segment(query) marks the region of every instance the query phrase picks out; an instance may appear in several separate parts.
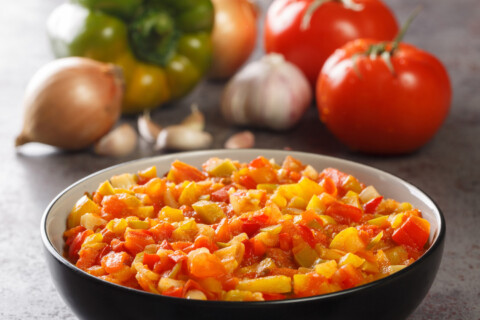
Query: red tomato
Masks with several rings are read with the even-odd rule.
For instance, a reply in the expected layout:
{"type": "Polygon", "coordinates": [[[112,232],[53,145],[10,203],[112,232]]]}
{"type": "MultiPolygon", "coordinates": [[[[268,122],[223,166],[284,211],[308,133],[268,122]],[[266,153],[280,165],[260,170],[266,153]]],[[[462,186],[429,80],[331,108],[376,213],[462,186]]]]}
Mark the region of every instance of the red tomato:
{"type": "Polygon", "coordinates": [[[299,67],[309,80],[313,87],[320,71],[325,61],[335,50],[349,41],[360,38],[372,38],[380,40],[392,40],[398,32],[398,26],[395,18],[389,9],[380,0],[357,0],[353,1],[359,9],[355,10],[347,7],[342,1],[328,1],[322,4],[312,15],[309,27],[302,31],[301,24],[307,9],[314,0],[275,0],[269,8],[265,20],[264,46],[267,53],[274,52],[283,54],[286,59],[299,67]]]}
{"type": "MultiPolygon", "coordinates": [[[[431,139],[445,119],[449,111],[451,96],[451,87],[448,75],[441,62],[433,56],[410,45],[401,43],[390,59],[393,70],[390,69],[384,59],[379,56],[375,58],[365,54],[371,46],[379,42],[372,40],[360,39],[351,42],[336,51],[327,61],[319,76],[317,87],[317,103],[321,119],[337,138],[352,149],[369,153],[386,154],[398,154],[414,151],[431,139]]],[[[389,44],[385,50],[390,50],[389,44]]]]}

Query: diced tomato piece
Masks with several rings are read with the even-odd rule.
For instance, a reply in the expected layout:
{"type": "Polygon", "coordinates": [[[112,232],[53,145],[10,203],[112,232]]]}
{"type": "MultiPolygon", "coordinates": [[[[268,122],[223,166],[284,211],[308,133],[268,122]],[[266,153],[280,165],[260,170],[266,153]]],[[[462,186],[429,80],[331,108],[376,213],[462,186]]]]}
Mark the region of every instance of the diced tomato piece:
{"type": "Polygon", "coordinates": [[[228,191],[231,187],[231,185],[228,185],[211,193],[211,199],[212,201],[229,203],[229,196],[228,191]]]}
{"type": "Polygon", "coordinates": [[[253,237],[258,231],[261,227],[260,223],[254,222],[249,222],[247,221],[243,223],[242,228],[243,232],[245,232],[249,237],[253,237]]]}
{"type": "Polygon", "coordinates": [[[81,248],[81,246],[85,240],[88,236],[94,233],[92,230],[87,230],[77,233],[70,246],[69,247],[69,252],[68,254],[71,261],[75,261],[79,258],[78,254],[81,248]]]}
{"type": "Polygon", "coordinates": [[[322,284],[326,281],[325,277],[322,276],[316,273],[310,273],[307,275],[307,279],[304,285],[300,288],[295,288],[296,290],[295,292],[296,296],[300,297],[304,297],[322,294],[322,288],[323,290],[322,284]]]}
{"type": "Polygon", "coordinates": [[[184,181],[199,181],[205,179],[205,175],[201,171],[194,167],[178,160],[177,160],[172,163],[169,174],[167,176],[169,180],[175,182],[176,184],[180,183],[184,181]]]}
{"type": "Polygon", "coordinates": [[[361,272],[355,268],[350,264],[346,264],[339,268],[332,277],[332,280],[339,285],[344,289],[348,289],[356,286],[360,284],[363,279],[361,272]]]}
{"type": "Polygon", "coordinates": [[[266,246],[262,241],[254,238],[249,240],[253,243],[253,254],[257,256],[263,256],[266,252],[267,247],[266,246]]]}
{"type": "Polygon", "coordinates": [[[115,218],[121,218],[128,214],[128,206],[120,199],[119,199],[117,195],[108,195],[103,198],[102,202],[102,206],[101,213],[102,217],[108,220],[115,218]]]}
{"type": "Polygon", "coordinates": [[[336,196],[338,192],[337,193],[337,188],[334,181],[329,177],[324,177],[320,184],[323,188],[325,191],[327,193],[333,196],[336,196]]]}
{"type": "Polygon", "coordinates": [[[320,173],[320,177],[323,178],[329,177],[333,181],[337,188],[341,188],[343,186],[344,182],[348,177],[349,176],[345,173],[333,168],[326,168],[320,173]]]}
{"type": "Polygon", "coordinates": [[[270,164],[269,160],[262,156],[260,156],[255,159],[251,161],[248,165],[249,167],[254,168],[271,167],[271,162],[270,164]]]}
{"type": "Polygon", "coordinates": [[[230,240],[231,238],[231,234],[229,225],[228,220],[225,218],[220,221],[220,222],[217,226],[216,230],[215,231],[215,241],[218,242],[226,242],[230,240]]]}
{"type": "Polygon", "coordinates": [[[191,275],[198,278],[217,277],[225,274],[226,272],[224,267],[222,263],[219,258],[215,255],[207,252],[203,252],[199,250],[199,252],[191,251],[188,257],[188,269],[191,275]]]}
{"type": "Polygon", "coordinates": [[[262,293],[264,299],[267,301],[277,300],[281,300],[286,299],[286,295],[278,293],[262,293]]]}
{"type": "Polygon", "coordinates": [[[266,253],[267,257],[271,258],[279,268],[289,268],[293,269],[297,267],[293,259],[293,257],[292,253],[288,251],[284,251],[278,248],[267,248],[267,249],[266,253]]]}
{"type": "Polygon", "coordinates": [[[382,201],[383,200],[383,196],[379,196],[372,199],[363,205],[363,206],[365,213],[374,213],[379,205],[382,201]]]}
{"type": "Polygon", "coordinates": [[[198,235],[194,242],[194,248],[197,249],[203,247],[207,248],[211,252],[218,250],[218,246],[208,237],[204,235],[198,235]]]}
{"type": "Polygon", "coordinates": [[[339,202],[334,202],[327,207],[326,214],[334,218],[338,222],[344,224],[349,224],[352,222],[359,222],[362,217],[362,210],[354,206],[346,204],[339,202]]]}
{"type": "Polygon", "coordinates": [[[159,255],[155,254],[150,254],[145,252],[143,258],[143,264],[144,264],[148,266],[150,270],[153,270],[155,263],[157,263],[161,259],[159,255]]]}
{"type": "Polygon", "coordinates": [[[191,247],[190,250],[194,249],[193,244],[192,242],[184,241],[176,241],[178,242],[173,242],[171,243],[171,247],[175,250],[185,251],[187,248],[191,247]]]}
{"type": "Polygon", "coordinates": [[[113,251],[117,252],[124,251],[126,250],[124,244],[125,246],[125,242],[115,238],[114,240],[113,238],[110,244],[112,248],[113,251]]]}
{"type": "Polygon", "coordinates": [[[256,189],[257,185],[257,183],[251,176],[247,175],[243,175],[239,177],[239,181],[241,185],[242,185],[248,189],[256,189]]]}
{"type": "Polygon", "coordinates": [[[156,243],[151,234],[147,230],[139,229],[127,229],[125,233],[125,247],[133,256],[140,252],[144,250],[147,245],[156,243]]]}
{"type": "Polygon", "coordinates": [[[309,244],[311,246],[310,247],[314,248],[316,243],[315,238],[313,234],[311,229],[304,225],[298,224],[300,225],[296,225],[297,229],[299,232],[303,240],[309,244]]]}
{"type": "Polygon", "coordinates": [[[129,264],[131,260],[131,256],[127,253],[122,251],[123,252],[116,252],[112,251],[101,259],[101,264],[105,271],[109,273],[114,273],[122,269],[123,266],[129,264]]]}
{"type": "Polygon", "coordinates": [[[87,248],[83,248],[77,253],[79,254],[79,258],[76,263],[76,266],[83,270],[85,270],[93,266],[97,260],[98,256],[103,248],[97,247],[85,247],[87,248]]]}
{"type": "Polygon", "coordinates": [[[271,275],[284,275],[290,277],[292,277],[299,272],[298,271],[297,269],[282,267],[280,268],[275,268],[271,271],[271,275]]]}
{"type": "Polygon", "coordinates": [[[292,249],[292,239],[290,235],[290,234],[284,232],[279,234],[279,246],[281,250],[287,251],[292,249]]]}
{"type": "Polygon", "coordinates": [[[430,231],[430,225],[428,221],[422,218],[415,216],[410,216],[402,225],[393,232],[392,238],[396,243],[410,246],[417,249],[422,249],[428,240],[430,231]]]}
{"type": "Polygon", "coordinates": [[[161,222],[156,225],[150,228],[149,231],[150,233],[153,237],[156,243],[163,242],[161,241],[167,240],[170,238],[175,228],[174,226],[167,222],[161,222]]]}
{"type": "Polygon", "coordinates": [[[78,226],[77,226],[68,230],[64,233],[65,243],[68,246],[70,246],[78,234],[86,230],[86,228],[81,225],[80,225],[78,226]]]}
{"type": "Polygon", "coordinates": [[[172,287],[162,292],[162,295],[174,297],[178,297],[179,298],[183,297],[183,287],[172,287]]]}

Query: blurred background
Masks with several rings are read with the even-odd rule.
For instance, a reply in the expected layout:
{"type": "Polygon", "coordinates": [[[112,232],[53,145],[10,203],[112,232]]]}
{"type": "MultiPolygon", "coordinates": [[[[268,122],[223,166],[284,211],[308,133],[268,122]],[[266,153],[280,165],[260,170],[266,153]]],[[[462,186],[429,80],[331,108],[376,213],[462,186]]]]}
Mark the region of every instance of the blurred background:
{"type": "MultiPolygon", "coordinates": [[[[252,129],[256,138],[255,148],[290,149],[334,156],[363,163],[397,175],[417,186],[433,197],[445,214],[447,221],[447,243],[442,264],[436,280],[427,297],[410,319],[476,319],[480,317],[478,285],[480,281],[480,247],[471,240],[478,238],[480,197],[479,141],[480,129],[480,2],[476,0],[385,0],[401,24],[420,3],[424,8],[411,26],[404,40],[434,54],[444,63],[449,73],[454,93],[449,117],[434,138],[420,150],[410,155],[390,157],[370,156],[350,151],[336,140],[318,120],[318,113],[312,104],[298,126],[285,132],[278,133],[262,129],[252,129]]],[[[91,151],[65,152],[47,146],[34,144],[15,151],[14,141],[21,129],[23,116],[22,99],[27,82],[39,68],[54,58],[46,34],[47,15],[64,0],[16,0],[3,3],[0,15],[0,277],[0,319],[74,319],[74,316],[55,291],[44,263],[40,235],[40,221],[43,211],[56,194],[78,179],[103,168],[125,161],[162,154],[141,141],[133,153],[121,159],[96,156],[91,151]]],[[[219,100],[226,82],[203,80],[187,97],[152,112],[152,118],[161,125],[180,122],[190,111],[190,104],[197,102],[206,117],[206,130],[214,136],[212,148],[222,148],[227,138],[242,129],[226,124],[219,111],[219,100]]],[[[257,0],[261,13],[257,46],[249,61],[255,60],[263,55],[262,34],[263,16],[271,0],[257,0]]],[[[136,117],[123,116],[122,121],[135,125],[136,117]]]]}

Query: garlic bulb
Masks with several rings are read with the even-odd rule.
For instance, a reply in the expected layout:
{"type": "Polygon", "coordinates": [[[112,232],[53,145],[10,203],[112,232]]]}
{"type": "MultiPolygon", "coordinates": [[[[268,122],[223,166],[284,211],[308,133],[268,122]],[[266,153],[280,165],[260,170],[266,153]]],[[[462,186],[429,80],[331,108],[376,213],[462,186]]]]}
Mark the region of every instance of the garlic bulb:
{"type": "Polygon", "coordinates": [[[249,64],[231,79],[224,90],[221,102],[221,111],[225,118],[232,123],[239,125],[250,125],[278,130],[284,130],[292,127],[300,120],[312,101],[312,91],[307,79],[297,67],[284,60],[283,56],[278,54],[269,54],[259,60],[249,64]]]}
{"type": "Polygon", "coordinates": [[[94,152],[99,155],[115,157],[122,157],[127,155],[131,153],[135,148],[137,144],[137,134],[133,127],[128,124],[124,123],[111,131],[100,139],[94,146],[94,152]]]}

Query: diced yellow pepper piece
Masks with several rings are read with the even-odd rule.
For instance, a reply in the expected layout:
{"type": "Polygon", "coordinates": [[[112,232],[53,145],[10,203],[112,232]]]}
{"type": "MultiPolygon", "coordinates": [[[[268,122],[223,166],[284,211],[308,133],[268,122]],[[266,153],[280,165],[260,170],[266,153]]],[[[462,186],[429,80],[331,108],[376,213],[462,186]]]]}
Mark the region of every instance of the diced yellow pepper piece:
{"type": "Polygon", "coordinates": [[[184,221],[180,223],[179,227],[173,231],[172,236],[173,240],[176,241],[193,241],[199,229],[194,219],[190,219],[188,220],[184,220],[184,221]]]}
{"type": "Polygon", "coordinates": [[[88,197],[89,196],[84,195],[77,201],[69,215],[67,219],[67,225],[68,229],[78,226],[80,223],[81,216],[87,213],[100,214],[100,207],[88,197]]]}
{"type": "Polygon", "coordinates": [[[139,176],[145,179],[152,179],[156,177],[157,177],[157,171],[156,166],[152,166],[148,168],[139,172],[138,171],[138,176],[139,176]]]}
{"type": "Polygon", "coordinates": [[[321,244],[317,244],[315,248],[321,259],[326,260],[338,260],[347,253],[343,252],[345,251],[334,249],[324,248],[321,244]]]}
{"type": "Polygon", "coordinates": [[[311,197],[307,205],[306,210],[313,210],[318,214],[325,212],[325,210],[326,208],[324,204],[317,195],[315,195],[311,197]]]}
{"type": "Polygon", "coordinates": [[[350,252],[349,252],[341,258],[340,257],[339,264],[341,266],[348,264],[349,264],[356,268],[360,267],[365,261],[366,260],[362,258],[350,252]]]}
{"type": "Polygon", "coordinates": [[[258,184],[257,187],[258,190],[263,190],[267,192],[268,193],[273,193],[278,187],[278,185],[276,184],[258,184]]]}
{"type": "Polygon", "coordinates": [[[405,213],[403,212],[395,215],[391,215],[388,219],[391,225],[391,227],[395,229],[399,227],[403,224],[404,221],[405,213]]]}
{"type": "Polygon", "coordinates": [[[353,253],[365,248],[365,244],[359,236],[357,228],[350,227],[343,230],[337,234],[331,242],[329,247],[332,249],[336,249],[341,250],[348,252],[352,252],[353,253]]]}
{"type": "Polygon", "coordinates": [[[234,171],[237,171],[237,167],[234,164],[230,159],[215,159],[213,162],[211,158],[210,164],[206,169],[206,170],[211,176],[218,177],[227,177],[231,175],[234,171]]]}
{"type": "Polygon", "coordinates": [[[391,265],[398,265],[405,264],[405,261],[408,260],[408,253],[403,246],[395,246],[395,247],[384,250],[384,252],[388,259],[391,265]]]}
{"type": "Polygon", "coordinates": [[[95,244],[102,243],[103,237],[104,236],[100,233],[96,233],[89,235],[84,241],[81,246],[81,248],[90,247],[94,246],[95,244]]]}
{"type": "Polygon", "coordinates": [[[158,218],[169,222],[179,222],[184,220],[184,216],[182,210],[169,207],[170,206],[164,206],[159,213],[158,218]]]}
{"type": "Polygon", "coordinates": [[[109,221],[107,224],[106,228],[113,232],[117,235],[122,235],[125,231],[128,225],[128,222],[124,219],[120,219],[116,218],[114,219],[109,221]]]}
{"type": "Polygon", "coordinates": [[[287,206],[290,208],[305,209],[307,205],[307,203],[303,198],[296,196],[294,196],[289,202],[287,206]]]}
{"type": "Polygon", "coordinates": [[[356,178],[351,175],[349,175],[344,181],[342,187],[346,190],[352,191],[356,193],[360,193],[362,191],[362,187],[360,183],[356,178]]]}
{"type": "Polygon", "coordinates": [[[324,226],[327,225],[336,225],[337,223],[333,217],[326,215],[319,215],[319,217],[322,222],[324,226]]]}
{"type": "Polygon", "coordinates": [[[382,231],[379,233],[373,238],[371,240],[367,247],[368,250],[372,250],[376,245],[378,245],[383,237],[383,231],[382,231]]]}
{"type": "Polygon", "coordinates": [[[361,267],[361,270],[369,273],[373,273],[376,274],[380,272],[379,267],[374,263],[370,262],[366,260],[361,267]]]}
{"type": "Polygon", "coordinates": [[[187,184],[182,191],[179,197],[178,201],[180,205],[190,205],[197,201],[200,195],[201,195],[201,191],[200,189],[195,182],[191,181],[193,182],[187,182],[187,184]]]}
{"type": "Polygon", "coordinates": [[[388,220],[389,216],[388,215],[384,215],[368,220],[368,222],[369,224],[374,225],[381,227],[386,226],[390,224],[388,220]]]}
{"type": "Polygon", "coordinates": [[[136,207],[135,215],[142,219],[151,218],[155,217],[154,216],[154,207],[152,206],[141,206],[137,208],[136,207]]]}
{"type": "Polygon", "coordinates": [[[97,193],[98,193],[104,196],[108,195],[112,195],[115,194],[115,191],[113,187],[110,183],[109,181],[104,181],[97,189],[97,193]]]}
{"type": "Polygon", "coordinates": [[[358,195],[359,194],[351,190],[349,190],[341,200],[345,203],[349,205],[351,205],[358,208],[361,208],[360,200],[358,195]]]}
{"type": "Polygon", "coordinates": [[[298,183],[298,184],[301,188],[303,192],[303,196],[305,201],[307,201],[314,195],[319,195],[324,192],[324,188],[322,186],[306,177],[302,177],[298,183]]]}
{"type": "Polygon", "coordinates": [[[319,257],[316,250],[311,247],[307,243],[303,243],[298,246],[293,248],[292,250],[294,257],[295,260],[300,266],[308,268],[312,266],[319,257]]]}
{"type": "Polygon", "coordinates": [[[264,301],[262,294],[259,292],[254,292],[238,290],[229,290],[229,291],[224,294],[226,295],[223,295],[222,300],[227,301],[264,301]]]}
{"type": "Polygon", "coordinates": [[[217,203],[210,201],[203,200],[197,202],[192,205],[192,207],[203,222],[207,224],[213,224],[218,222],[225,217],[223,210],[219,207],[217,203]]]}
{"type": "Polygon", "coordinates": [[[291,282],[291,278],[283,275],[276,276],[269,276],[260,278],[252,279],[241,280],[236,287],[237,290],[244,290],[254,292],[277,293],[286,293],[291,292],[292,288],[291,282]]]}
{"type": "Polygon", "coordinates": [[[181,280],[177,280],[165,277],[161,277],[158,283],[158,290],[161,292],[163,292],[169,289],[173,288],[177,288],[182,287],[185,285],[185,281],[181,280]]]}
{"type": "Polygon", "coordinates": [[[277,192],[275,192],[270,199],[272,202],[280,208],[284,208],[286,207],[288,203],[286,198],[281,195],[277,192]]]}
{"type": "Polygon", "coordinates": [[[146,229],[150,228],[150,225],[148,221],[136,220],[131,219],[133,220],[128,220],[128,227],[132,228],[133,229],[146,229]]]}
{"type": "Polygon", "coordinates": [[[337,270],[337,262],[334,260],[330,260],[316,265],[315,268],[315,272],[320,275],[324,276],[326,278],[331,278],[333,275],[337,270]]]}

